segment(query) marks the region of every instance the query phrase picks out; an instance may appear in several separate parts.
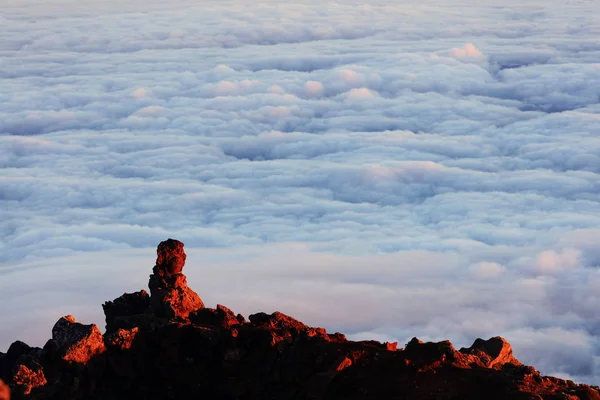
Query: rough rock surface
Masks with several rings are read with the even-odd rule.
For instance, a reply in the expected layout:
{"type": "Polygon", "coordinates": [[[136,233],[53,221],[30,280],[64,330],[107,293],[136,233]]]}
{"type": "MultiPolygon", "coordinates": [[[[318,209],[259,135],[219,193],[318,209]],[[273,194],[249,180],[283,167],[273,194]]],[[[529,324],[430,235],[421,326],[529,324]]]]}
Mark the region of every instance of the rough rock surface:
{"type": "Polygon", "coordinates": [[[511,346],[506,340],[498,336],[488,339],[490,340],[477,339],[470,348],[461,348],[459,352],[469,355],[474,355],[476,359],[481,362],[483,367],[490,368],[500,368],[505,364],[509,363],[515,365],[520,365],[520,363],[514,358],[511,346]]]}
{"type": "Polygon", "coordinates": [[[153,273],[150,277],[149,283],[150,295],[150,306],[152,311],[155,315],[172,319],[187,319],[190,313],[198,310],[204,308],[204,304],[198,294],[188,287],[186,277],[181,272],[185,264],[186,255],[183,249],[184,246],[182,242],[173,239],[169,239],[160,243],[157,249],[157,257],[156,264],[153,269],[153,273]]]}
{"type": "Polygon", "coordinates": [[[101,353],[105,350],[103,335],[95,324],[85,325],[77,322],[73,316],[68,315],[58,320],[52,330],[52,340],[50,345],[55,355],[68,363],[76,363],[85,365],[93,357],[101,353]]]}
{"type": "Polygon", "coordinates": [[[120,328],[129,329],[139,325],[144,316],[150,312],[150,297],[145,290],[133,293],[126,293],[112,301],[107,301],[102,305],[106,318],[106,332],[113,332],[120,328]]]}
{"type": "Polygon", "coordinates": [[[173,239],[169,239],[158,244],[157,253],[157,258],[155,266],[153,269],[153,273],[157,275],[168,275],[181,274],[187,257],[183,249],[184,245],[182,242],[173,239]]]}
{"type": "Polygon", "coordinates": [[[0,381],[0,400],[10,400],[10,390],[8,386],[1,380],[0,381]]]}
{"type": "Polygon", "coordinates": [[[13,399],[117,400],[134,398],[147,400],[212,398],[226,400],[344,400],[511,399],[575,399],[600,400],[598,388],[540,375],[533,367],[524,366],[513,357],[510,345],[503,338],[477,339],[471,347],[456,350],[449,341],[423,343],[414,337],[404,348],[398,348],[396,343],[381,343],[374,341],[352,342],[340,333],[331,334],[320,328],[312,328],[283,313],[258,313],[249,316],[249,321],[225,307],[205,308],[196,301],[182,302],[188,288],[181,270],[185,260],[182,243],[172,240],[161,243],[153,276],[157,285],[167,280],[168,285],[153,289],[151,277],[150,297],[143,291],[124,295],[104,305],[108,332],[102,336],[95,325],[82,325],[69,316],[61,318],[53,328],[53,337],[41,350],[16,341],[5,354],[0,353],[0,376],[13,388],[13,399]],[[162,291],[179,291],[183,293],[167,295],[162,291]]]}

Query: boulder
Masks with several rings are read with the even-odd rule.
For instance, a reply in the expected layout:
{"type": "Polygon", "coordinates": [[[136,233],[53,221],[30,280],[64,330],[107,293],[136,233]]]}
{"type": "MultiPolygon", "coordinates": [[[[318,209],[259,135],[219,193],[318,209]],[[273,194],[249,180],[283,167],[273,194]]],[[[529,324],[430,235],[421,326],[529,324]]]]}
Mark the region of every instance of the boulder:
{"type": "Polygon", "coordinates": [[[480,338],[476,339],[471,347],[467,348],[461,348],[460,352],[464,354],[477,357],[479,360],[479,364],[487,368],[502,368],[505,364],[522,365],[516,358],[514,358],[512,349],[509,343],[502,337],[497,336],[486,340],[480,338]]]}
{"type": "Polygon", "coordinates": [[[107,301],[102,305],[106,319],[106,329],[107,333],[113,332],[120,328],[126,329],[130,329],[140,324],[141,320],[150,310],[150,297],[145,290],[132,293],[125,293],[119,297],[112,301],[107,301]]]}
{"type": "Polygon", "coordinates": [[[230,309],[222,305],[218,304],[216,309],[209,308],[205,308],[192,312],[189,316],[190,322],[195,324],[213,326],[224,328],[229,328],[232,326],[242,324],[245,322],[244,318],[240,315],[236,316],[230,309]]]}
{"type": "Polygon", "coordinates": [[[424,367],[436,367],[443,364],[453,362],[458,358],[460,358],[460,353],[457,352],[450,341],[432,342],[425,342],[425,343],[414,337],[407,343],[403,352],[404,357],[412,364],[419,368],[424,367]]]}
{"type": "Polygon", "coordinates": [[[52,341],[51,346],[54,356],[60,358],[68,363],[72,363],[85,365],[93,357],[103,352],[105,348],[102,334],[95,324],[85,325],[77,322],[73,316],[69,315],[59,319],[52,329],[52,341]]]}

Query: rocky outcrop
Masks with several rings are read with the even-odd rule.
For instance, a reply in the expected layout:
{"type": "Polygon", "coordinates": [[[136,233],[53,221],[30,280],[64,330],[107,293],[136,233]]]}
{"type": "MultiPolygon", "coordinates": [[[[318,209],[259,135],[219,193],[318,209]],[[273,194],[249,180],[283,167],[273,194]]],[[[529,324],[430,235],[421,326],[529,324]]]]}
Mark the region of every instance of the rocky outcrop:
{"type": "Polygon", "coordinates": [[[153,313],[158,316],[173,319],[187,319],[190,313],[205,307],[198,294],[188,287],[186,277],[182,273],[186,258],[182,242],[173,239],[169,239],[160,243],[157,250],[157,257],[156,264],[153,269],[153,273],[150,277],[149,283],[150,293],[150,305],[153,313]]]}
{"type": "Polygon", "coordinates": [[[106,332],[113,332],[120,328],[130,329],[141,324],[145,318],[150,312],[150,297],[145,290],[133,293],[126,293],[112,301],[105,302],[102,306],[106,317],[106,332]]]}
{"type": "Polygon", "coordinates": [[[154,315],[171,319],[187,319],[190,313],[205,307],[198,294],[188,287],[185,275],[181,274],[174,275],[151,275],[149,285],[151,294],[150,301],[151,310],[154,315]]]}
{"type": "Polygon", "coordinates": [[[514,358],[511,346],[504,338],[498,336],[488,339],[490,340],[476,339],[472,346],[468,348],[461,348],[460,352],[464,354],[474,356],[481,366],[488,368],[502,368],[505,364],[522,365],[519,361],[514,358]]]}
{"type": "MultiPolygon", "coordinates": [[[[226,400],[294,400],[467,399],[577,399],[600,400],[598,388],[540,375],[533,367],[524,366],[514,358],[510,345],[503,338],[477,339],[471,347],[456,350],[449,341],[423,342],[414,337],[404,348],[398,348],[397,343],[382,343],[375,341],[349,341],[342,333],[328,333],[325,329],[311,327],[281,312],[252,314],[247,319],[224,306],[205,308],[200,299],[187,285],[183,270],[186,258],[181,242],[170,239],[159,244],[157,261],[150,279],[150,295],[144,291],[126,294],[104,304],[107,328],[103,336],[95,325],[80,324],[71,316],[62,317],[52,329],[52,337],[42,350],[20,342],[13,343],[6,354],[0,353],[0,377],[10,384],[14,399],[116,400],[136,398],[146,400],[212,398],[226,400]]],[[[0,400],[4,399],[0,382],[0,400]]]]}

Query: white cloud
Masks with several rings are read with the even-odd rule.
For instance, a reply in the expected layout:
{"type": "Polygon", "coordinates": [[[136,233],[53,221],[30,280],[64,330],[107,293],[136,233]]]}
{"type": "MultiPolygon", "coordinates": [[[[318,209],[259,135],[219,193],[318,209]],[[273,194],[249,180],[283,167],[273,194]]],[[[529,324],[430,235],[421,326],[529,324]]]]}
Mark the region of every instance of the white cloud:
{"type": "Polygon", "coordinates": [[[478,263],[471,266],[470,268],[473,273],[479,278],[485,279],[497,277],[506,271],[505,267],[499,264],[494,262],[489,262],[483,261],[478,263]]]}
{"type": "MultiPolygon", "coordinates": [[[[404,339],[415,335],[467,344],[476,336],[505,334],[526,360],[538,361],[542,370],[597,383],[600,324],[597,320],[600,213],[599,69],[598,26],[594,5],[508,0],[503,7],[458,0],[459,14],[438,0],[409,7],[379,0],[368,3],[351,0],[326,8],[316,0],[291,3],[225,2],[207,8],[192,0],[95,2],[8,0],[3,3],[0,63],[12,67],[0,69],[0,261],[3,271],[26,262],[67,277],[92,250],[111,262],[112,252],[150,248],[168,237],[181,238],[189,248],[223,248],[238,256],[227,268],[248,268],[246,279],[281,279],[267,293],[259,282],[242,288],[250,312],[280,306],[311,323],[347,330],[354,335],[404,339]],[[320,251],[297,250],[297,263],[278,242],[312,242],[320,251]],[[239,246],[253,246],[251,254],[274,254],[270,260],[245,261],[249,254],[239,246]],[[55,257],[66,257],[65,268],[57,270],[55,257]],[[543,356],[539,343],[546,343],[554,349],[543,356]]],[[[45,297],[56,301],[43,307],[77,314],[46,281],[54,282],[50,272],[23,274],[1,281],[42,291],[25,304],[32,309],[45,297]]],[[[82,312],[106,299],[110,281],[89,298],[81,297],[82,312]]],[[[63,282],[66,292],[79,296],[74,282],[86,278],[79,274],[63,282]]],[[[243,309],[242,303],[233,291],[217,301],[243,309]]],[[[17,332],[23,314],[17,311],[3,317],[17,332]]],[[[232,274],[216,272],[209,278],[217,285],[232,274]]],[[[30,318],[43,318],[45,311],[36,310],[30,318]]],[[[11,298],[7,291],[0,291],[0,300],[11,298]]]]}
{"type": "Polygon", "coordinates": [[[471,43],[467,43],[464,47],[460,48],[453,48],[450,52],[451,56],[458,58],[469,59],[484,59],[487,57],[471,43]]]}
{"type": "Polygon", "coordinates": [[[135,98],[143,98],[149,96],[150,94],[149,90],[148,90],[144,88],[138,88],[131,93],[131,96],[135,98]]]}
{"type": "Polygon", "coordinates": [[[311,97],[320,97],[324,92],[324,88],[321,82],[315,81],[307,81],[304,86],[306,96],[311,97]]]}
{"type": "Polygon", "coordinates": [[[553,250],[547,250],[542,252],[536,257],[535,268],[539,273],[552,273],[575,268],[580,264],[580,251],[576,249],[565,249],[559,253],[553,250]]]}
{"type": "Polygon", "coordinates": [[[353,89],[346,93],[346,99],[350,101],[360,101],[373,99],[376,95],[372,91],[366,88],[355,88],[357,89],[353,89]]]}

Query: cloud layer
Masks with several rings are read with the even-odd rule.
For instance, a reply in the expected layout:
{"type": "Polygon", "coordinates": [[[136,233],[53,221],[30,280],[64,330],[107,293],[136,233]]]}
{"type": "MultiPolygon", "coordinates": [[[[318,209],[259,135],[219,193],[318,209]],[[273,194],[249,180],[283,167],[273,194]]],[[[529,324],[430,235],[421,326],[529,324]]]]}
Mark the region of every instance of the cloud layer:
{"type": "Polygon", "coordinates": [[[322,2],[220,2],[207,6],[184,0],[169,3],[53,0],[34,7],[28,1],[9,0],[0,18],[4,33],[0,54],[0,301],[21,299],[21,308],[2,313],[2,320],[11,322],[0,337],[3,348],[41,318],[49,326],[64,312],[78,314],[69,303],[82,295],[80,313],[96,319],[99,305],[116,286],[105,277],[118,254],[127,254],[132,265],[148,265],[148,249],[170,236],[184,241],[187,247],[209,252],[220,267],[198,279],[200,295],[246,312],[279,308],[317,325],[351,332],[357,337],[446,339],[468,346],[474,337],[504,334],[517,350],[517,357],[549,373],[600,383],[600,320],[597,316],[600,216],[600,26],[592,2],[510,2],[503,8],[489,2],[445,2],[437,0],[409,3],[343,1],[323,6],[322,2]],[[235,291],[225,292],[217,284],[233,276],[242,277],[235,291]],[[98,285],[91,298],[78,289],[98,285]],[[217,254],[238,255],[225,263],[217,254]],[[95,264],[94,272],[77,270],[95,264]],[[286,256],[296,250],[298,261],[286,256]]]}

